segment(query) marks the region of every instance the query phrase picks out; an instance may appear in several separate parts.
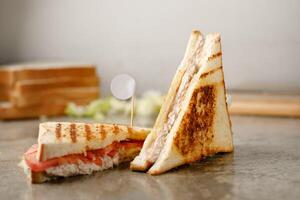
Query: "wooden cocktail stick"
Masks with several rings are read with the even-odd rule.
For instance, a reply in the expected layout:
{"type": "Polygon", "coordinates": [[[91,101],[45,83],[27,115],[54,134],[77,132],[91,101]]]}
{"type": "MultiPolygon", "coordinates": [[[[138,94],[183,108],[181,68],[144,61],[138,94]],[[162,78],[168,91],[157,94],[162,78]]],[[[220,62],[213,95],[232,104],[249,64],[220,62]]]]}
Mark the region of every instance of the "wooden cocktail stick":
{"type": "Polygon", "coordinates": [[[134,94],[131,98],[131,115],[130,122],[130,126],[133,126],[134,110],[135,98],[134,94]]]}

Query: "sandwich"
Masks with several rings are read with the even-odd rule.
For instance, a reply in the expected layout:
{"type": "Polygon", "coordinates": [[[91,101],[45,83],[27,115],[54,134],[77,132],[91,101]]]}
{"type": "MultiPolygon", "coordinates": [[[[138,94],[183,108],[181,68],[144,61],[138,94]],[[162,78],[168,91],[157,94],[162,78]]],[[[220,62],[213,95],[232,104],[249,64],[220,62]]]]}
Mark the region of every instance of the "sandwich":
{"type": "Polygon", "coordinates": [[[33,145],[24,155],[20,164],[30,179],[32,183],[40,183],[63,177],[92,174],[93,172],[100,171],[110,168],[123,162],[131,161],[139,152],[147,135],[150,131],[149,129],[122,125],[108,124],[68,123],[70,122],[47,122],[39,124],[39,129],[38,144],[33,145]]]}
{"type": "Polygon", "coordinates": [[[220,34],[210,34],[205,37],[198,31],[193,31],[190,38],[183,61],[177,70],[156,121],[154,127],[146,139],[140,153],[131,163],[131,169],[137,171],[148,171],[148,173],[153,175],[160,174],[179,166],[197,161],[220,152],[233,152],[233,146],[231,124],[226,101],[226,94],[223,69],[222,64],[222,55],[220,34]]]}

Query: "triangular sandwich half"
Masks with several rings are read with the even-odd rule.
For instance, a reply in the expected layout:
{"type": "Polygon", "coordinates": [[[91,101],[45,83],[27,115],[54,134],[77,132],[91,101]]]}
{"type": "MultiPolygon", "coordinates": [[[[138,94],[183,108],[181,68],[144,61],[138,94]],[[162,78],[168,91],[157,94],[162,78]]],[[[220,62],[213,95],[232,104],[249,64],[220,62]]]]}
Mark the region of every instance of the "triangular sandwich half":
{"type": "Polygon", "coordinates": [[[88,174],[110,168],[123,162],[130,161],[137,155],[142,147],[143,142],[150,130],[146,128],[135,127],[122,125],[110,124],[82,123],[57,122],[40,123],[39,130],[38,144],[33,145],[24,155],[22,166],[30,179],[32,183],[40,183],[61,177],[65,177],[88,174]]]}
{"type": "Polygon", "coordinates": [[[145,171],[149,169],[148,173],[153,174],[159,174],[178,166],[196,161],[219,152],[229,152],[233,151],[232,135],[230,119],[228,113],[223,70],[222,65],[222,55],[220,39],[220,34],[210,34],[204,38],[200,32],[194,31],[191,37],[192,39],[196,32],[199,36],[193,46],[189,43],[187,52],[192,52],[185,57],[173,80],[165,102],[162,107],[154,127],[148,136],[140,153],[131,164],[131,169],[139,171],[145,171]],[[179,75],[178,74],[183,68],[183,73],[179,75]]]}

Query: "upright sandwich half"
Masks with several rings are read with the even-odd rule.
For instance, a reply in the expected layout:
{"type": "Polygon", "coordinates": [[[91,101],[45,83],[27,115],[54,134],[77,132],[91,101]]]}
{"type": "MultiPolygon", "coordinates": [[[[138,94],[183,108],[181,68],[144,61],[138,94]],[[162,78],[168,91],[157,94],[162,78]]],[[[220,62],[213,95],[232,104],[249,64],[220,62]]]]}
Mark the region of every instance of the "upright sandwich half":
{"type": "Polygon", "coordinates": [[[162,106],[154,127],[151,132],[147,137],[140,153],[131,163],[131,169],[138,171],[147,171],[151,174],[160,174],[178,166],[196,161],[219,152],[229,152],[233,151],[231,124],[228,113],[222,61],[222,56],[220,34],[210,34],[205,37],[198,31],[193,31],[189,41],[187,49],[184,58],[173,79],[166,98],[162,106]]]}
{"type": "Polygon", "coordinates": [[[139,152],[142,147],[143,142],[150,130],[145,128],[133,127],[121,125],[99,124],[56,122],[40,123],[39,129],[38,144],[33,145],[24,155],[24,158],[21,163],[29,177],[33,183],[39,183],[58,178],[78,175],[90,174],[95,171],[99,171],[110,168],[122,162],[131,161],[139,152]]]}

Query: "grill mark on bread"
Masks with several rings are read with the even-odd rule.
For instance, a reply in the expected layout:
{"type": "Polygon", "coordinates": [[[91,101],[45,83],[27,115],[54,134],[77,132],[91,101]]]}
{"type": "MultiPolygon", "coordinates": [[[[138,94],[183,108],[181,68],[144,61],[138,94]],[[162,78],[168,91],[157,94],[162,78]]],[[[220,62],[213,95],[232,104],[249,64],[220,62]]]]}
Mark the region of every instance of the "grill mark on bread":
{"type": "Polygon", "coordinates": [[[120,128],[116,125],[114,123],[113,127],[113,131],[111,131],[115,134],[118,134],[120,132],[120,128]]]}
{"type": "Polygon", "coordinates": [[[222,52],[219,52],[215,54],[210,56],[208,59],[208,61],[210,61],[220,56],[222,56],[222,52]]]}
{"type": "Polygon", "coordinates": [[[84,125],[85,129],[85,131],[86,135],[85,133],[86,139],[88,141],[92,139],[92,134],[91,130],[90,125],[86,124],[84,125]]]}
{"type": "Polygon", "coordinates": [[[70,125],[70,136],[73,143],[76,143],[77,139],[76,126],[77,125],[73,123],[71,124],[70,125]]]}
{"type": "Polygon", "coordinates": [[[58,122],[55,129],[56,139],[59,140],[60,140],[61,136],[61,131],[62,125],[59,123],[58,122]]]}
{"type": "Polygon", "coordinates": [[[174,143],[180,153],[186,157],[190,161],[194,161],[200,159],[202,155],[207,155],[206,149],[207,150],[206,146],[210,144],[214,136],[213,133],[213,125],[215,113],[216,93],[216,85],[207,85],[199,88],[194,91],[191,100],[189,104],[189,108],[184,116],[183,121],[179,129],[179,132],[175,138],[174,143]]]}
{"type": "Polygon", "coordinates": [[[106,138],[106,133],[104,127],[104,125],[100,125],[99,127],[99,131],[100,139],[103,140],[106,138]]]}
{"type": "Polygon", "coordinates": [[[202,74],[201,74],[200,78],[202,79],[209,75],[214,73],[219,70],[222,69],[222,65],[221,67],[216,68],[208,72],[206,72],[202,74]]]}

